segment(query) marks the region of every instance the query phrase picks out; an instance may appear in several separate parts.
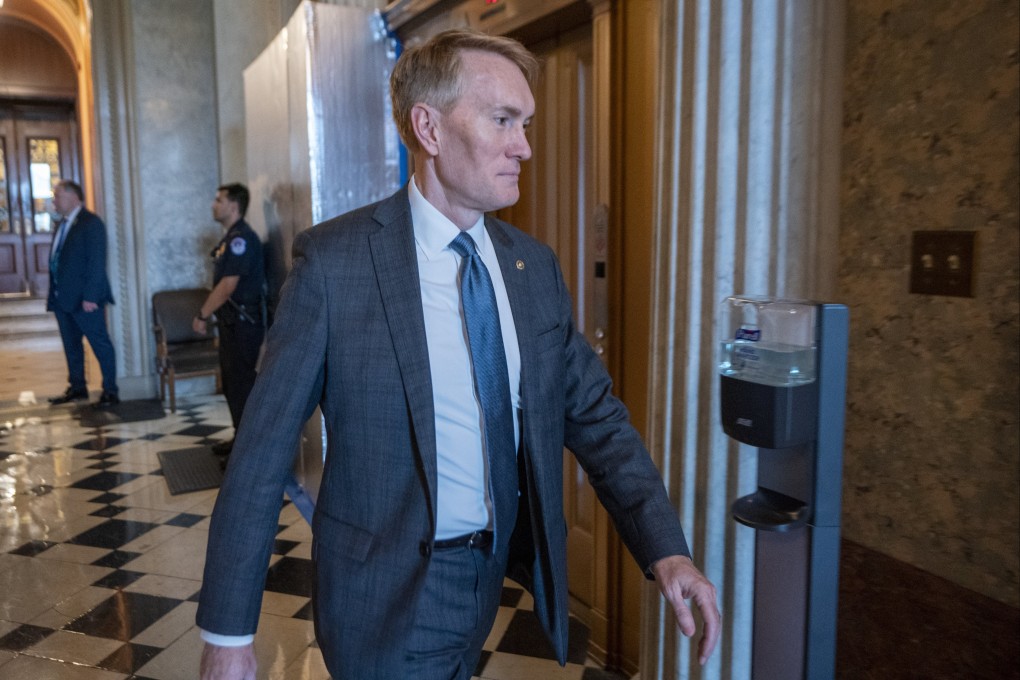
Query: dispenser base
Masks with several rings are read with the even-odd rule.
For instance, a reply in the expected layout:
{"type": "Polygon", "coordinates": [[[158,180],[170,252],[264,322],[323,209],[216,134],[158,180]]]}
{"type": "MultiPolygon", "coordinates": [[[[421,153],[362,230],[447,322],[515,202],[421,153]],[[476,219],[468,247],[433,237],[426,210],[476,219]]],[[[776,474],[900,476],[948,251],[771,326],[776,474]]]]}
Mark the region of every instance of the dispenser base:
{"type": "Polygon", "coordinates": [[[810,519],[810,507],[802,501],[764,487],[759,487],[755,493],[737,499],[731,506],[731,512],[734,519],[745,526],[764,531],[785,532],[805,526],[810,519]]]}

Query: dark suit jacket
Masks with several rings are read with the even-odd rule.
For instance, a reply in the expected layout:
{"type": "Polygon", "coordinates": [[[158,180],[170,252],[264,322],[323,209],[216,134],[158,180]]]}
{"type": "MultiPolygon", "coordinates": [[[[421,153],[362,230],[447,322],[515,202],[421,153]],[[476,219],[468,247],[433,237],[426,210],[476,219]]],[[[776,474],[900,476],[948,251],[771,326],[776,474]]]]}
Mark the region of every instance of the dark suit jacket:
{"type": "MultiPolygon", "coordinates": [[[[328,451],[313,520],[317,635],[328,667],[336,678],[400,679],[404,642],[429,559],[435,529],[437,463],[433,399],[410,209],[406,188],[385,200],[316,226],[295,239],[293,269],[286,281],[260,376],[249,400],[212,520],[197,624],[221,635],[254,632],[283,494],[302,424],[320,404],[328,435],[328,451]]],[[[573,450],[641,568],[666,555],[688,554],[682,531],[656,469],[620,402],[610,394],[610,380],[600,360],[574,327],[569,296],[553,251],[502,221],[486,217],[486,227],[496,249],[516,325],[521,354],[522,450],[526,464],[527,502],[510,547],[508,575],[532,590],[538,615],[562,663],[566,656],[568,621],[565,524],[562,507],[562,446],[573,450]]]]}
{"type": "Polygon", "coordinates": [[[102,305],[114,302],[106,270],[107,256],[107,239],[105,225],[99,216],[82,208],[69,228],[59,254],[56,286],[51,271],[47,307],[51,311],[57,309],[67,312],[79,311],[84,300],[102,305]]]}

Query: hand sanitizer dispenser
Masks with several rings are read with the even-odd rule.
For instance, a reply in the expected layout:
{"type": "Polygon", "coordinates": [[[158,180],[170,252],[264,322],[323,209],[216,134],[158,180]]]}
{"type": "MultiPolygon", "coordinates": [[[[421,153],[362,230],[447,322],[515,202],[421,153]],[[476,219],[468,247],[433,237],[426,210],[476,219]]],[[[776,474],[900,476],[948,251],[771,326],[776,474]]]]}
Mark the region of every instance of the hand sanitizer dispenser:
{"type": "Polygon", "coordinates": [[[834,676],[841,502],[842,452],[848,332],[848,309],[842,305],[754,296],[732,296],[722,302],[718,365],[722,427],[728,436],[758,449],[758,484],[755,492],[734,500],[731,509],[734,520],[755,530],[755,599],[752,674],[755,679],[828,680],[834,676]]]}
{"type": "Polygon", "coordinates": [[[781,300],[759,297],[734,297],[723,302],[723,328],[729,328],[720,345],[721,404],[723,429],[728,435],[746,444],[772,449],[785,448],[815,439],[814,413],[817,402],[816,361],[816,304],[804,301],[781,300]]]}

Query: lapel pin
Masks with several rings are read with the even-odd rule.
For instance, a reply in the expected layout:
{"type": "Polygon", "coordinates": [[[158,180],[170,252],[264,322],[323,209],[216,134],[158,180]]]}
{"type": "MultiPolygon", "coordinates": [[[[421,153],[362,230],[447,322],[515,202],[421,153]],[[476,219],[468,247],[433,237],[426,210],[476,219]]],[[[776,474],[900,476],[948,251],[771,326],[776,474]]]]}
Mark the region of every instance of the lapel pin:
{"type": "Polygon", "coordinates": [[[516,268],[519,270],[523,270],[525,267],[524,261],[519,259],[516,262],[516,268]]]}

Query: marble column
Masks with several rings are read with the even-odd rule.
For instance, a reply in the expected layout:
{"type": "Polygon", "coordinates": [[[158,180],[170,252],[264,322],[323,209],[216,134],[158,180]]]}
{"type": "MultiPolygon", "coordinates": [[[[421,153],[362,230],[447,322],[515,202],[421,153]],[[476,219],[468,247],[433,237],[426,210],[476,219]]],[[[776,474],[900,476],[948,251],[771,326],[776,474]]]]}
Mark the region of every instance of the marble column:
{"type": "Polygon", "coordinates": [[[152,359],[143,329],[148,327],[139,320],[148,319],[147,305],[141,292],[145,290],[144,261],[137,255],[142,246],[138,227],[140,212],[138,178],[135,171],[137,146],[135,126],[134,71],[132,61],[131,3],[126,0],[93,3],[92,20],[93,77],[95,94],[96,180],[97,212],[104,218],[108,232],[107,267],[116,304],[108,306],[108,321],[118,364],[118,380],[122,400],[149,396],[155,391],[151,365],[152,359]]]}
{"type": "Polygon", "coordinates": [[[92,16],[93,77],[95,86],[95,114],[97,211],[107,222],[109,245],[107,266],[116,303],[108,308],[122,399],[146,398],[158,393],[152,362],[155,355],[151,321],[151,294],[161,290],[209,285],[211,270],[209,252],[223,233],[212,219],[209,208],[219,176],[216,136],[215,73],[212,64],[214,38],[211,0],[180,0],[171,4],[124,0],[106,0],[94,4],[92,16]],[[173,24],[172,33],[160,28],[173,24]]]}
{"type": "Polygon", "coordinates": [[[721,643],[707,667],[698,666],[696,642],[684,639],[654,586],[646,590],[640,678],[742,679],[751,677],[754,532],[730,519],[729,503],[756,488],[756,449],[736,444],[722,433],[718,415],[718,382],[715,371],[720,301],[734,293],[832,300],[835,287],[838,221],[843,23],[843,0],[663,0],[661,45],[653,304],[653,325],[649,441],[688,535],[696,563],[717,586],[724,619],[721,643]]]}

